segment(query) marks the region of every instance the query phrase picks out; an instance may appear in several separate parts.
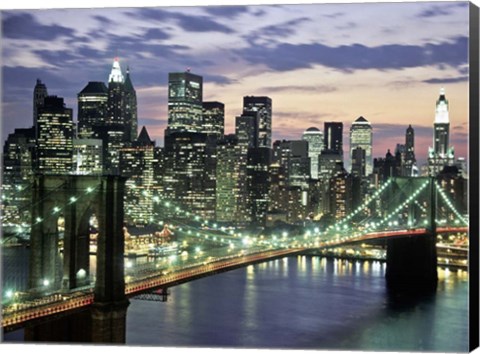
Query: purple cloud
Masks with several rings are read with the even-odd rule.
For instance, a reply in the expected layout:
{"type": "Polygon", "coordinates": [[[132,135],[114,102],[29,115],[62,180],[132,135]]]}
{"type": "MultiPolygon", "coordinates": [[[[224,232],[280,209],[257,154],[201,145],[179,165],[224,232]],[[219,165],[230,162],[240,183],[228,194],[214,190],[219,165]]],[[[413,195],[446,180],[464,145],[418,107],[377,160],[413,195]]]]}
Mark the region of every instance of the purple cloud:
{"type": "Polygon", "coordinates": [[[382,70],[407,68],[431,65],[442,65],[459,66],[468,62],[468,37],[459,37],[451,41],[435,44],[429,43],[422,46],[418,45],[405,45],[393,44],[370,47],[360,44],[345,45],[336,47],[332,47],[318,43],[308,44],[296,44],[282,43],[272,48],[265,46],[255,45],[235,52],[252,65],[258,65],[262,64],[275,71],[286,71],[304,68],[309,68],[316,64],[322,65],[345,71],[349,71],[365,69],[377,69],[382,70]]]}
{"type": "Polygon", "coordinates": [[[14,39],[27,39],[47,41],[55,40],[60,37],[74,37],[75,33],[73,29],[57,25],[43,25],[38,22],[32,14],[27,13],[5,12],[2,23],[3,37],[14,39]]]}

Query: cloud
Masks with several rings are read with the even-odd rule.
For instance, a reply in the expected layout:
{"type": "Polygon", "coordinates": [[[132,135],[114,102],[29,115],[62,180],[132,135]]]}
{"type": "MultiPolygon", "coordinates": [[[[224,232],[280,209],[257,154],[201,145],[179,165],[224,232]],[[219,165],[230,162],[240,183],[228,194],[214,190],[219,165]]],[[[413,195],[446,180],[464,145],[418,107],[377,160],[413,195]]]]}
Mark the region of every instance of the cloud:
{"type": "Polygon", "coordinates": [[[314,64],[322,65],[348,72],[353,70],[372,69],[386,70],[391,69],[399,69],[435,65],[459,66],[468,62],[468,37],[458,37],[451,41],[436,44],[428,43],[424,45],[408,45],[392,44],[369,47],[359,44],[345,45],[336,47],[332,47],[318,43],[306,44],[296,44],[282,43],[273,47],[255,45],[235,52],[249,63],[255,65],[263,65],[275,71],[286,71],[304,68],[311,68],[314,64]]]}
{"type": "Polygon", "coordinates": [[[223,86],[221,85],[226,85],[231,84],[237,82],[237,80],[231,79],[225,76],[221,75],[220,75],[203,74],[203,82],[206,83],[213,83],[223,86]]]}
{"type": "Polygon", "coordinates": [[[70,61],[74,60],[78,58],[77,56],[72,54],[72,51],[68,50],[58,50],[54,51],[50,50],[35,50],[34,53],[39,56],[42,60],[50,65],[59,66],[65,65],[70,61]]]}
{"type": "Polygon", "coordinates": [[[165,22],[175,21],[182,29],[188,32],[218,32],[230,34],[234,32],[232,29],[222,24],[215,21],[210,16],[196,15],[189,15],[182,13],[169,11],[157,8],[143,8],[136,11],[128,12],[127,15],[142,19],[151,20],[164,23],[165,22]]]}
{"type": "Polygon", "coordinates": [[[332,92],[337,91],[336,87],[324,85],[320,86],[310,86],[306,85],[304,86],[290,85],[288,86],[269,86],[260,88],[259,91],[263,91],[272,93],[288,91],[292,91],[305,92],[316,94],[321,93],[328,93],[332,92]]]}
{"type": "Polygon", "coordinates": [[[203,9],[208,13],[215,16],[230,18],[231,19],[236,17],[244,13],[248,13],[249,8],[246,6],[208,6],[203,9]]]}
{"type": "Polygon", "coordinates": [[[143,38],[143,39],[148,40],[156,39],[157,40],[163,40],[171,38],[171,35],[164,31],[158,28],[150,28],[144,33],[143,38]]]}
{"type": "Polygon", "coordinates": [[[431,84],[443,84],[450,83],[465,82],[469,80],[469,77],[467,76],[458,76],[460,77],[441,78],[433,78],[425,80],[423,82],[431,84]]]}
{"type": "Polygon", "coordinates": [[[279,24],[266,26],[260,29],[257,34],[260,35],[278,37],[284,37],[295,34],[298,26],[302,23],[312,21],[310,18],[304,17],[299,18],[295,19],[279,24]]]}
{"type": "Polygon", "coordinates": [[[55,40],[60,37],[74,37],[75,33],[73,29],[57,25],[41,25],[32,14],[24,13],[15,13],[11,14],[5,11],[2,23],[3,37],[14,39],[26,39],[48,41],[55,40]]]}
{"type": "Polygon", "coordinates": [[[456,8],[464,8],[469,5],[468,4],[467,2],[460,2],[462,3],[450,4],[434,5],[424,10],[417,15],[417,17],[422,18],[429,18],[441,16],[448,16],[452,14],[456,8]]]}

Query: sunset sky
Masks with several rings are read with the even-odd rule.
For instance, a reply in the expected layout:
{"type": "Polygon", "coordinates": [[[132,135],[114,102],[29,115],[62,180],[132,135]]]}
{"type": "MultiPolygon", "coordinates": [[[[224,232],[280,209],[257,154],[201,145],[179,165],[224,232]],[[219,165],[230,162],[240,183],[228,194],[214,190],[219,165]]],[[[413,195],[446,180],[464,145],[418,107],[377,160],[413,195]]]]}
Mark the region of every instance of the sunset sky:
{"type": "Polygon", "coordinates": [[[49,94],[64,97],[68,107],[73,108],[75,121],[77,114],[76,96],[89,81],[107,81],[114,56],[118,56],[123,69],[129,64],[133,83],[137,91],[139,126],[146,125],[151,136],[161,147],[167,119],[167,81],[169,72],[183,71],[187,68],[204,77],[204,100],[216,100],[225,103],[226,133],[234,133],[234,117],[241,114],[243,96],[250,95],[270,96],[273,102],[273,139],[300,139],[303,131],[312,126],[323,129],[324,121],[342,121],[344,125],[344,150],[347,157],[350,124],[361,115],[373,125],[374,157],[384,156],[388,148],[393,151],[397,143],[404,143],[405,130],[411,123],[415,130],[417,159],[425,162],[428,146],[432,145],[434,111],[440,88],[444,87],[450,104],[451,142],[455,147],[456,156],[467,156],[468,120],[468,2],[421,2],[417,3],[389,3],[239,6],[68,9],[60,10],[2,10],[3,139],[16,128],[32,126],[32,95],[36,80],[40,78],[47,86],[49,94]]]}

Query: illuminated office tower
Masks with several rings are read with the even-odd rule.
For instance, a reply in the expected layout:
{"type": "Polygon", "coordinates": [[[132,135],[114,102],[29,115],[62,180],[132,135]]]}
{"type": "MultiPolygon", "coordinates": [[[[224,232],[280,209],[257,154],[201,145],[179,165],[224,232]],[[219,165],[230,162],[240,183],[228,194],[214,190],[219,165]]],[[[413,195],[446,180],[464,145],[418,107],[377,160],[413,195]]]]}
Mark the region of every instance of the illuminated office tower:
{"type": "Polygon", "coordinates": [[[128,142],[134,142],[137,138],[138,130],[137,101],[136,92],[132,83],[130,76],[130,71],[128,67],[127,67],[125,79],[124,84],[124,103],[125,131],[125,140],[128,142]]]}
{"type": "Polygon", "coordinates": [[[351,165],[351,174],[354,176],[358,177],[362,177],[366,175],[365,173],[366,167],[366,152],[362,147],[358,146],[356,148],[352,150],[351,165]]]}
{"type": "Polygon", "coordinates": [[[249,149],[247,153],[247,189],[248,193],[247,204],[249,208],[252,223],[264,226],[266,222],[269,200],[268,196],[269,192],[269,167],[271,163],[271,149],[267,147],[259,147],[257,148],[249,149]]]}
{"type": "Polygon", "coordinates": [[[192,214],[197,215],[209,220],[215,220],[215,175],[216,161],[215,144],[212,143],[213,137],[209,137],[207,134],[191,132],[175,132],[165,135],[165,160],[164,193],[165,199],[174,201],[192,214]]]}
{"type": "Polygon", "coordinates": [[[223,138],[224,134],[224,104],[220,102],[213,101],[211,102],[203,102],[203,120],[202,127],[201,131],[206,134],[214,136],[216,140],[223,138]]]}
{"type": "Polygon", "coordinates": [[[241,167],[243,164],[238,162],[242,159],[241,152],[241,146],[239,146],[237,137],[232,134],[226,136],[218,142],[217,147],[216,190],[216,220],[220,222],[224,222],[241,223],[247,220],[246,196],[241,187],[241,167]]]}
{"type": "Polygon", "coordinates": [[[406,129],[405,142],[405,166],[403,174],[405,176],[415,176],[415,168],[416,163],[415,152],[415,146],[414,142],[415,136],[414,130],[411,125],[406,129]]]}
{"type": "Polygon", "coordinates": [[[78,104],[78,138],[85,139],[98,138],[100,134],[98,131],[101,127],[105,125],[107,113],[108,90],[103,82],[96,82],[90,81],[77,96],[78,104]]]}
{"type": "Polygon", "coordinates": [[[284,140],[280,141],[275,141],[273,145],[273,161],[280,164],[283,168],[286,178],[287,186],[300,186],[305,185],[310,176],[310,167],[308,153],[308,142],[304,140],[284,140]]]}
{"type": "Polygon", "coordinates": [[[365,172],[363,176],[368,176],[372,173],[373,169],[372,148],[372,128],[369,122],[365,118],[361,116],[354,121],[351,126],[350,131],[350,161],[353,161],[353,151],[358,147],[362,148],[365,152],[365,172]]]}
{"type": "Polygon", "coordinates": [[[202,132],[203,90],[203,77],[187,72],[183,72],[169,73],[168,82],[168,125],[166,133],[167,135],[174,132],[184,132],[182,131],[198,132],[202,132]]]}
{"type": "Polygon", "coordinates": [[[313,179],[318,179],[319,175],[318,173],[319,169],[319,157],[323,148],[324,144],[323,139],[323,133],[318,128],[312,127],[306,130],[303,134],[302,139],[308,142],[308,156],[310,160],[310,177],[313,179]]]}
{"type": "Polygon", "coordinates": [[[343,123],[339,122],[324,122],[324,146],[323,151],[336,154],[342,156],[342,162],[343,160],[343,123]]]}
{"type": "Polygon", "coordinates": [[[256,126],[257,134],[256,139],[258,147],[266,147],[271,148],[272,140],[272,101],[269,97],[261,96],[245,96],[243,100],[243,111],[242,116],[250,115],[257,118],[256,126]]]}
{"type": "Polygon", "coordinates": [[[30,208],[25,208],[31,201],[31,190],[26,190],[33,175],[33,167],[35,143],[35,131],[33,127],[25,129],[15,129],[14,133],[9,134],[3,149],[3,169],[2,192],[2,218],[3,224],[13,222],[20,223],[29,221],[30,208]]]}
{"type": "Polygon", "coordinates": [[[336,172],[338,164],[343,165],[343,123],[339,122],[324,122],[324,147],[321,153],[319,161],[319,178],[327,179],[333,176],[336,172]]]}
{"type": "Polygon", "coordinates": [[[154,176],[155,164],[155,142],[151,140],[145,127],[143,127],[137,139],[130,145],[125,147],[120,150],[120,163],[121,175],[127,178],[126,184],[125,207],[125,215],[127,223],[131,225],[146,225],[152,221],[154,204],[153,195],[156,185],[154,176]]]}
{"type": "Polygon", "coordinates": [[[65,174],[72,171],[73,140],[74,136],[74,126],[72,118],[72,109],[65,107],[63,98],[55,96],[46,96],[43,107],[39,107],[36,131],[38,135],[37,142],[37,154],[38,172],[45,174],[65,174]]]}
{"type": "MultiPolygon", "coordinates": [[[[33,99],[33,124],[35,129],[37,126],[38,113],[38,109],[43,106],[45,97],[47,97],[48,93],[46,85],[42,83],[40,79],[37,79],[36,84],[34,88],[33,99]]],[[[35,138],[39,135],[35,134],[35,138]]]]}
{"type": "Polygon", "coordinates": [[[449,116],[449,103],[445,95],[445,91],[442,87],[440,91],[440,95],[436,103],[433,142],[433,148],[429,147],[428,167],[430,175],[434,176],[442,170],[444,166],[450,166],[454,164],[454,148],[449,146],[449,129],[450,125],[449,116]]]}
{"type": "Polygon", "coordinates": [[[118,58],[115,58],[112,67],[108,82],[107,114],[105,122],[105,126],[100,134],[104,144],[106,169],[108,173],[118,173],[119,169],[120,149],[130,144],[136,139],[137,131],[137,109],[136,94],[131,81],[128,68],[125,78],[122,72],[118,58]]]}
{"type": "Polygon", "coordinates": [[[76,174],[94,174],[98,175],[103,173],[103,141],[100,139],[73,139],[73,172],[76,174]]]}

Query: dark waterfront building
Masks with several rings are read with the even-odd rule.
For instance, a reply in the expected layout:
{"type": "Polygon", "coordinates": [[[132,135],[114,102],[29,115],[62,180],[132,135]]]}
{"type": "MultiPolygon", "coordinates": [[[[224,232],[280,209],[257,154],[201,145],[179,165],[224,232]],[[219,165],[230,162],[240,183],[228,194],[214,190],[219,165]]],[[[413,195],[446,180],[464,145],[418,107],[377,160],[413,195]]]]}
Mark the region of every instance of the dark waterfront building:
{"type": "Polygon", "coordinates": [[[272,140],[272,101],[269,97],[263,96],[245,96],[243,99],[243,116],[252,116],[257,120],[256,124],[257,134],[256,139],[258,147],[266,147],[271,148],[272,140]]]}
{"type": "Polygon", "coordinates": [[[208,135],[213,135],[216,140],[223,138],[224,134],[224,123],[225,117],[224,108],[224,104],[220,102],[213,101],[211,102],[203,102],[203,111],[202,115],[203,117],[202,132],[208,135]]]}
{"type": "MultiPolygon", "coordinates": [[[[44,105],[44,100],[48,95],[47,86],[43,83],[42,83],[40,79],[37,79],[33,94],[33,125],[35,129],[37,126],[38,113],[38,109],[44,105]]],[[[39,137],[38,136],[36,132],[35,134],[35,138],[39,137]]]]}
{"type": "Polygon", "coordinates": [[[108,90],[103,82],[94,82],[90,81],[85,87],[77,96],[78,104],[78,137],[84,139],[98,138],[100,134],[98,130],[105,125],[107,113],[108,90]]]}
{"type": "Polygon", "coordinates": [[[47,96],[44,101],[44,105],[38,109],[38,115],[36,131],[38,135],[37,144],[37,166],[38,172],[46,174],[62,174],[71,172],[73,164],[72,156],[73,152],[74,125],[72,115],[72,109],[65,107],[63,98],[55,96],[47,96]]]}
{"type": "Polygon", "coordinates": [[[168,126],[166,134],[185,131],[196,132],[202,132],[203,88],[203,77],[187,72],[183,72],[169,73],[168,82],[168,126]]]}

